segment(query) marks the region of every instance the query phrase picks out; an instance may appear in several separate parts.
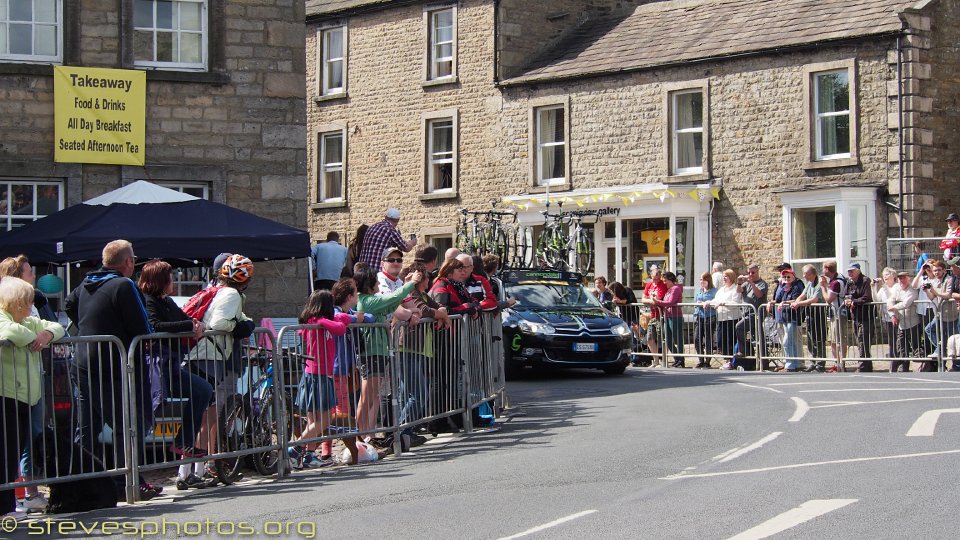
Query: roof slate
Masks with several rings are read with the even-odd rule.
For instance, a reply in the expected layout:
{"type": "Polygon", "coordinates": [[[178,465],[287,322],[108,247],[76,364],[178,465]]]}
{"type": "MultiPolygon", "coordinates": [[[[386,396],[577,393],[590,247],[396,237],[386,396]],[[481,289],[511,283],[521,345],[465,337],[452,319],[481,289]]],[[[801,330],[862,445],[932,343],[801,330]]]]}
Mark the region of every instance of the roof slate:
{"type": "Polygon", "coordinates": [[[308,17],[313,16],[331,14],[339,12],[381,4],[388,5],[396,0],[306,0],[306,14],[308,17]]]}
{"type": "Polygon", "coordinates": [[[655,66],[741,54],[794,46],[896,32],[902,27],[897,13],[917,2],[898,0],[672,0],[641,5],[626,16],[588,21],[519,75],[502,82],[509,85],[549,79],[636,70],[655,66]]]}

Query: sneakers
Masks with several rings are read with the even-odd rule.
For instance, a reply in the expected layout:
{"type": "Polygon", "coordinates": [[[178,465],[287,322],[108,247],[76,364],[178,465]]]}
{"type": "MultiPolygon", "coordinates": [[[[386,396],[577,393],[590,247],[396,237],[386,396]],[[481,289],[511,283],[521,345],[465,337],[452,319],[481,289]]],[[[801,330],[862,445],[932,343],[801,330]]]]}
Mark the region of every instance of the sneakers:
{"type": "Polygon", "coordinates": [[[323,460],[316,456],[315,452],[309,451],[303,454],[301,461],[301,469],[312,469],[326,467],[334,464],[331,459],[323,460]]]}
{"type": "Polygon", "coordinates": [[[196,489],[201,489],[207,487],[207,482],[192,473],[185,478],[178,479],[176,483],[176,490],[185,490],[193,488],[196,489]]]}
{"type": "Polygon", "coordinates": [[[43,495],[39,493],[31,497],[28,496],[17,504],[16,511],[21,511],[25,513],[39,513],[44,511],[48,504],[48,500],[43,495]]]}
{"type": "Polygon", "coordinates": [[[28,517],[26,512],[18,511],[15,511],[4,514],[1,519],[6,523],[8,520],[13,519],[17,521],[20,521],[28,517]]]}
{"type": "Polygon", "coordinates": [[[207,452],[205,450],[194,447],[181,448],[172,443],[169,448],[170,452],[176,455],[178,455],[184,458],[199,458],[207,456],[207,452]]]}
{"type": "Polygon", "coordinates": [[[733,370],[734,368],[732,362],[729,362],[729,361],[725,363],[724,364],[720,369],[723,370],[733,370]]]}
{"type": "Polygon", "coordinates": [[[149,484],[143,484],[139,486],[140,500],[145,501],[150,500],[160,495],[160,492],[159,492],[149,484]]]}

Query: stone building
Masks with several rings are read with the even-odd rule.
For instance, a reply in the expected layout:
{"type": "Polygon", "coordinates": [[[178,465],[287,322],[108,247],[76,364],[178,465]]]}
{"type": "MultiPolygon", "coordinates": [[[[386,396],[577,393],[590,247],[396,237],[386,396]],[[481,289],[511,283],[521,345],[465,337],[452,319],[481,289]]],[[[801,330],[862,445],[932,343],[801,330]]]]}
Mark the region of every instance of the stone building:
{"type": "Polygon", "coordinates": [[[442,246],[454,231],[456,207],[487,208],[492,197],[517,209],[519,221],[538,226],[545,206],[603,210],[599,223],[591,228],[596,247],[595,272],[637,287],[648,264],[664,264],[692,283],[715,259],[740,270],[749,262],[761,263],[765,276],[781,260],[799,264],[837,258],[842,266],[857,261],[873,276],[887,263],[886,238],[940,235],[944,216],[960,202],[953,166],[960,144],[956,49],[960,3],[956,1],[833,0],[585,1],[540,2],[464,0],[458,2],[366,1],[307,1],[308,106],[311,230],[317,237],[330,228],[345,232],[379,219],[389,205],[403,210],[403,233],[416,232],[442,246]]]}
{"type": "MultiPolygon", "coordinates": [[[[4,203],[5,230],[137,180],[148,180],[301,228],[306,227],[306,131],[303,2],[288,0],[260,0],[256,2],[230,2],[223,0],[136,1],[70,0],[0,1],[0,198],[4,203]],[[54,161],[54,100],[53,65],[141,70],[147,73],[145,166],[60,163],[54,161]]],[[[255,317],[297,313],[309,282],[305,263],[301,262],[260,262],[256,279],[248,291],[248,313],[255,317]]]]}

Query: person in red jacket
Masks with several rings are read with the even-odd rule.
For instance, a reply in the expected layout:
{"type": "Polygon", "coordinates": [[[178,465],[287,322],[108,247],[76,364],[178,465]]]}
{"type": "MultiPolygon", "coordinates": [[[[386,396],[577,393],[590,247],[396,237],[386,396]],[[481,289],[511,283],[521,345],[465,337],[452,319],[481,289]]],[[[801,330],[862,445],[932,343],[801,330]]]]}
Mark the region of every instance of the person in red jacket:
{"type": "Polygon", "coordinates": [[[479,304],[473,301],[464,283],[470,272],[459,259],[448,259],[440,268],[437,278],[430,291],[430,296],[440,305],[446,307],[449,314],[454,315],[464,315],[475,316],[478,312],[479,304]]]}

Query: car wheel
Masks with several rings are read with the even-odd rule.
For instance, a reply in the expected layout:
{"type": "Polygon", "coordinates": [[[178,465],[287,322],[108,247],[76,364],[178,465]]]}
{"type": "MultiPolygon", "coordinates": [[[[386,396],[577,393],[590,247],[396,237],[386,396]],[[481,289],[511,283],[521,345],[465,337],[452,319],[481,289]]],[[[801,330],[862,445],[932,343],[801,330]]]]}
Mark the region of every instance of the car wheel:
{"type": "Polygon", "coordinates": [[[604,373],[611,376],[616,375],[622,375],[626,369],[626,365],[617,365],[619,366],[608,367],[603,369],[604,373]]]}

